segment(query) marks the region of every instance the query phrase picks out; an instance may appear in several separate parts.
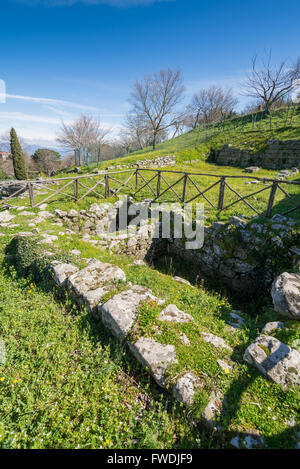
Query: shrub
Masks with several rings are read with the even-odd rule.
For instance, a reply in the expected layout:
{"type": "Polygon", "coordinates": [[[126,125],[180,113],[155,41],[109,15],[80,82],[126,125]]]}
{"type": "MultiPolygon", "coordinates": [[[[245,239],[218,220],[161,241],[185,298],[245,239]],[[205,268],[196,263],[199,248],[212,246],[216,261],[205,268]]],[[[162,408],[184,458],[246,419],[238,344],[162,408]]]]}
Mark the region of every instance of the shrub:
{"type": "Polygon", "coordinates": [[[36,283],[43,283],[48,282],[52,279],[51,270],[51,263],[55,260],[67,263],[73,262],[73,258],[69,255],[61,254],[50,256],[44,255],[40,245],[37,244],[37,237],[28,237],[16,236],[6,248],[6,253],[12,256],[15,266],[19,275],[25,277],[31,275],[36,283]]]}
{"type": "Polygon", "coordinates": [[[11,153],[13,160],[14,174],[16,179],[19,180],[26,180],[28,176],[27,174],[27,170],[24,156],[18,137],[14,128],[12,128],[11,131],[10,135],[11,153]]]}

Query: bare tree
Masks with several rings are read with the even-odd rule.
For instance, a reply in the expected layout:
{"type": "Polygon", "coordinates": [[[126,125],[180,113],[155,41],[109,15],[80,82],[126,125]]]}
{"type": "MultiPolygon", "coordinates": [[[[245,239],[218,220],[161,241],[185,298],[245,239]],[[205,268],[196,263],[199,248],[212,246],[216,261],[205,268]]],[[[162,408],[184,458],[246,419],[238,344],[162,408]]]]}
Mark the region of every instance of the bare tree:
{"type": "Polygon", "coordinates": [[[174,114],[177,106],[180,102],[184,91],[183,80],[180,70],[174,70],[168,69],[144,77],[142,81],[138,81],[134,84],[131,96],[131,100],[133,104],[133,113],[137,116],[141,116],[144,121],[148,124],[152,131],[153,145],[154,150],[156,147],[157,139],[160,133],[168,129],[173,126],[176,118],[174,114]]]}
{"type": "MultiPolygon", "coordinates": [[[[126,115],[125,124],[125,130],[128,134],[128,138],[132,141],[133,146],[137,149],[143,149],[147,146],[152,142],[152,129],[148,122],[143,115],[136,114],[135,112],[131,112],[126,115]]],[[[123,134],[124,137],[124,131],[123,134]]]]}
{"type": "Polygon", "coordinates": [[[287,65],[287,60],[282,61],[278,66],[271,64],[271,51],[262,60],[260,69],[257,65],[257,57],[252,58],[252,70],[247,76],[243,94],[246,96],[257,99],[263,102],[264,110],[270,113],[271,109],[279,102],[283,100],[286,96],[292,93],[300,76],[300,57],[295,64],[289,67],[287,65]]]}
{"type": "Polygon", "coordinates": [[[185,111],[178,113],[178,115],[174,117],[173,124],[172,126],[174,130],[173,134],[171,138],[182,135],[185,129],[185,128],[189,127],[189,121],[185,111]]]}
{"type": "Polygon", "coordinates": [[[201,124],[206,124],[218,121],[231,117],[235,107],[239,101],[234,96],[231,90],[225,90],[220,87],[213,86],[207,89],[203,89],[194,95],[191,103],[187,108],[187,119],[191,127],[195,128],[201,124]]]}
{"type": "Polygon", "coordinates": [[[107,135],[112,131],[105,128],[101,125],[100,121],[88,115],[81,115],[78,119],[71,124],[67,124],[62,121],[61,127],[58,134],[57,141],[63,146],[71,150],[74,150],[81,147],[87,147],[93,144],[105,144],[107,135]]]}

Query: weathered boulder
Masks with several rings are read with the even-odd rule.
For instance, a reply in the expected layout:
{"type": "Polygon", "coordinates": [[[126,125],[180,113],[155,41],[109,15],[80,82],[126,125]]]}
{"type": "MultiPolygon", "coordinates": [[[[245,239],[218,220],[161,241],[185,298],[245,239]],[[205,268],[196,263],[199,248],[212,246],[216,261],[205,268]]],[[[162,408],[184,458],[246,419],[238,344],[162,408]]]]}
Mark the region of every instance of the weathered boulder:
{"type": "Polygon", "coordinates": [[[251,166],[246,168],[245,167],[245,172],[249,173],[253,173],[259,171],[260,169],[260,167],[255,166],[251,166]]]}
{"type": "Polygon", "coordinates": [[[166,387],[165,373],[168,366],[177,362],[175,348],[173,345],[164,345],[157,342],[152,339],[144,337],[141,337],[138,341],[133,344],[129,343],[128,344],[131,351],[135,357],[145,369],[147,367],[158,385],[162,387],[166,387]]]}
{"type": "Polygon", "coordinates": [[[68,217],[71,218],[75,218],[79,216],[79,214],[77,210],[73,209],[71,209],[67,214],[68,217]]]}
{"type": "MultiPolygon", "coordinates": [[[[147,265],[146,262],[140,259],[135,260],[132,264],[132,265],[141,266],[145,266],[147,265]]],[[[129,240],[128,242],[128,247],[129,245],[129,240]]]]}
{"type": "Polygon", "coordinates": [[[75,294],[79,296],[84,295],[91,290],[95,290],[100,287],[101,287],[107,283],[111,283],[119,281],[126,281],[126,277],[124,272],[117,266],[110,264],[102,262],[96,259],[91,259],[87,267],[69,277],[68,282],[69,287],[73,290],[75,294]]]}
{"type": "Polygon", "coordinates": [[[222,412],[223,408],[223,397],[220,391],[213,391],[211,394],[209,402],[202,413],[201,418],[202,424],[210,430],[212,430],[216,428],[216,417],[222,412]]]}
{"type": "Polygon", "coordinates": [[[180,339],[183,345],[189,346],[191,345],[190,341],[186,335],[187,334],[185,334],[182,332],[180,332],[180,339]]]}
{"type": "Polygon", "coordinates": [[[300,320],[300,275],[298,274],[285,272],[276,278],[272,286],[271,293],[275,310],[279,313],[290,318],[300,320]]]}
{"type": "Polygon", "coordinates": [[[221,338],[210,333],[206,333],[202,332],[202,333],[204,340],[212,345],[217,348],[224,348],[229,350],[232,351],[232,348],[221,338]]]}
{"type": "Polygon", "coordinates": [[[191,283],[187,280],[178,276],[176,276],[172,278],[179,283],[185,284],[191,286],[191,283]]]}
{"type": "Polygon", "coordinates": [[[278,329],[284,330],[285,328],[283,323],[279,321],[273,321],[275,322],[270,322],[266,324],[265,325],[262,330],[261,332],[264,334],[268,335],[270,333],[275,330],[280,330],[278,329]]]}
{"type": "Polygon", "coordinates": [[[161,312],[158,318],[161,321],[173,322],[178,323],[184,323],[193,321],[193,319],[191,315],[184,312],[178,309],[175,304],[170,304],[162,311],[161,312]]]}
{"type": "Polygon", "coordinates": [[[34,212],[30,212],[26,210],[25,210],[21,212],[19,212],[19,216],[31,216],[31,217],[35,215],[35,214],[34,212]]]}
{"type": "Polygon", "coordinates": [[[244,432],[246,433],[236,435],[230,442],[230,444],[234,447],[238,449],[254,449],[258,448],[263,447],[264,443],[264,439],[257,430],[251,430],[253,431],[244,432]]]}
{"type": "Polygon", "coordinates": [[[11,214],[10,214],[8,210],[4,210],[6,211],[0,212],[0,224],[3,223],[8,222],[15,218],[15,215],[11,214]]]}
{"type": "Polygon", "coordinates": [[[97,289],[87,291],[86,293],[82,295],[80,299],[81,299],[83,305],[84,305],[88,312],[94,314],[95,318],[98,319],[98,313],[97,315],[98,307],[99,303],[102,301],[103,296],[114,288],[114,284],[109,284],[101,287],[95,288],[97,289]]]}
{"type": "Polygon", "coordinates": [[[129,290],[120,293],[114,296],[109,300],[106,303],[98,305],[98,313],[101,317],[103,324],[119,339],[124,339],[128,334],[135,320],[140,303],[148,299],[151,300],[156,301],[161,304],[163,302],[154,296],[153,297],[151,290],[145,287],[137,285],[133,285],[129,290]]]}
{"type": "Polygon", "coordinates": [[[70,251],[72,255],[76,256],[80,256],[81,252],[80,250],[74,249],[70,251]]]}
{"type": "Polygon", "coordinates": [[[230,322],[228,322],[229,325],[237,329],[243,328],[245,324],[245,322],[242,316],[239,314],[237,314],[241,312],[239,311],[235,311],[235,310],[230,313],[230,322]]]}
{"type": "Polygon", "coordinates": [[[271,336],[262,335],[257,338],[254,343],[247,348],[244,354],[244,360],[250,364],[255,366],[262,374],[281,386],[285,389],[290,385],[300,385],[300,353],[275,338],[271,336]]]}
{"type": "Polygon", "coordinates": [[[90,259],[88,266],[70,276],[67,280],[67,285],[76,297],[79,303],[84,305],[88,311],[97,315],[97,308],[99,303],[104,295],[114,288],[114,283],[121,281],[125,282],[126,278],[125,273],[117,266],[110,264],[101,262],[96,259],[90,259]]]}
{"type": "Polygon", "coordinates": [[[55,209],[55,215],[60,218],[63,218],[67,216],[67,212],[59,209],[55,209]]]}
{"type": "Polygon", "coordinates": [[[195,393],[200,386],[201,386],[201,382],[198,376],[192,373],[187,373],[180,377],[177,381],[173,389],[173,394],[177,401],[181,402],[185,405],[189,405],[193,404],[194,400],[195,393]]]}
{"type": "Polygon", "coordinates": [[[217,363],[227,375],[229,373],[232,368],[232,365],[231,365],[227,362],[223,360],[219,359],[218,358],[217,363]]]}
{"type": "Polygon", "coordinates": [[[78,268],[72,264],[63,263],[58,261],[53,261],[51,264],[53,273],[53,277],[56,284],[60,286],[66,286],[67,280],[69,276],[77,272],[78,268]]]}
{"type": "Polygon", "coordinates": [[[43,234],[41,234],[42,239],[43,238],[40,242],[40,244],[51,244],[54,242],[52,241],[57,241],[58,239],[59,238],[55,235],[43,234]]]}

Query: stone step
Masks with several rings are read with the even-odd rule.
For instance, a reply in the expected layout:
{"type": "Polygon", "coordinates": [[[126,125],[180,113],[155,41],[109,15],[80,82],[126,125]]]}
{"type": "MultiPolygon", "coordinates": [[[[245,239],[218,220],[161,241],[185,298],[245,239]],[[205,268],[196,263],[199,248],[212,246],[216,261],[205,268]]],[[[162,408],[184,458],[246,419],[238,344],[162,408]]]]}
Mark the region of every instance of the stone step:
{"type": "Polygon", "coordinates": [[[112,333],[116,337],[121,340],[126,338],[134,323],[137,316],[138,308],[142,301],[149,300],[155,301],[159,304],[163,304],[165,300],[161,300],[153,295],[150,289],[139,285],[134,285],[128,290],[115,295],[109,300],[106,303],[98,305],[98,314],[101,318],[103,323],[112,333]]]}

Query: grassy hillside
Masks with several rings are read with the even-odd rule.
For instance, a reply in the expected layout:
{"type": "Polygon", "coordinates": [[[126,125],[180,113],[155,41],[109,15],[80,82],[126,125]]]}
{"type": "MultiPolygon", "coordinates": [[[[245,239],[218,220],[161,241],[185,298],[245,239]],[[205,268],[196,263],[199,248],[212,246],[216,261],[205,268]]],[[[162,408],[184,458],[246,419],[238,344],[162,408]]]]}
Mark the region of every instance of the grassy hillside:
{"type": "MultiPolygon", "coordinates": [[[[92,245],[77,234],[70,235],[50,219],[39,224],[39,231],[57,235],[59,239],[49,247],[55,256],[66,255],[74,248],[81,250],[81,260],[72,260],[75,264],[91,257],[118,265],[124,270],[128,281],[151,288],[153,293],[192,315],[194,324],[163,324],[157,320],[159,309],[156,304],[143,304],[139,310],[139,334],[150,335],[160,342],[175,344],[179,364],[169,372],[174,379],[180,371],[193,369],[205,378],[206,387],[193,410],[197,416],[206,404],[211,389],[220,389],[227,396],[228,410],[217,420],[228,437],[215,437],[192,425],[188,418],[189,414],[169,396],[157,388],[131,357],[127,350],[116,342],[102,325],[93,321],[86,310],[77,307],[70,299],[63,300],[48,282],[42,283],[43,276],[22,278],[4,260],[4,248],[19,231],[28,231],[32,216],[15,212],[18,227],[1,227],[0,254],[3,268],[0,277],[0,331],[7,348],[7,362],[0,366],[0,448],[168,448],[229,447],[228,439],[237,432],[259,430],[270,448],[292,448],[295,443],[295,429],[288,423],[296,418],[299,396],[295,388],[285,392],[276,384],[266,380],[255,369],[244,362],[241,355],[257,335],[266,322],[279,319],[270,304],[258,309],[254,303],[241,305],[213,291],[207,289],[200,283],[194,286],[180,285],[173,278],[175,271],[180,268],[183,276],[188,277],[190,267],[181,263],[168,267],[162,260],[162,266],[134,266],[130,257],[117,255],[92,245]],[[234,356],[226,350],[218,351],[201,339],[201,331],[214,333],[223,338],[234,350],[234,356]],[[246,321],[246,327],[233,333],[227,324],[230,312],[239,306],[246,321]],[[217,364],[218,358],[230,363],[230,369],[222,371],[217,364]],[[191,346],[183,345],[179,339],[180,332],[184,332],[191,342],[191,346]]],[[[285,320],[286,331],[280,332],[278,337],[291,346],[299,337],[299,324],[285,320]]],[[[32,209],[38,215],[39,209],[32,209]]]]}
{"type": "MultiPolygon", "coordinates": [[[[263,112],[258,113],[255,117],[255,123],[253,124],[251,114],[237,117],[227,121],[223,124],[214,124],[196,129],[170,140],[157,145],[157,149],[154,152],[150,147],[138,152],[133,153],[126,157],[111,161],[112,165],[128,162],[132,162],[139,159],[151,158],[157,156],[176,154],[178,163],[198,159],[205,159],[211,148],[221,148],[224,144],[231,143],[235,147],[248,149],[254,152],[262,151],[266,147],[268,139],[279,139],[284,140],[300,138],[300,107],[297,107],[292,115],[292,109],[285,108],[275,111],[272,117],[272,129],[270,129],[270,117],[263,112]]],[[[107,161],[102,164],[107,167],[107,161]]]]}
{"type": "MultiPolygon", "coordinates": [[[[236,192],[245,196],[264,188],[264,182],[253,185],[245,179],[237,179],[236,176],[247,176],[242,168],[212,164],[207,159],[211,148],[219,149],[225,144],[230,143],[235,147],[246,149],[255,152],[263,151],[269,139],[300,139],[300,106],[293,111],[287,108],[276,111],[272,117],[272,129],[270,129],[270,117],[262,112],[256,115],[254,125],[252,121],[252,115],[246,115],[226,121],[224,125],[216,124],[197,129],[158,145],[155,151],[150,148],[134,153],[122,158],[101,163],[100,169],[121,165],[128,165],[140,160],[148,159],[166,155],[175,154],[177,163],[175,167],[165,168],[179,171],[201,173],[207,174],[207,176],[194,176],[193,180],[201,190],[205,190],[217,180],[215,175],[228,175],[228,182],[236,192]]],[[[220,212],[212,207],[205,199],[199,198],[196,202],[204,202],[207,219],[207,223],[217,220],[226,220],[232,216],[254,216],[255,212],[244,203],[239,203],[224,211],[220,212]]],[[[261,215],[266,209],[270,191],[269,189],[251,197],[248,201],[261,215]]],[[[274,213],[284,213],[294,207],[293,203],[282,192],[277,191],[275,202],[274,213]]],[[[277,178],[278,171],[262,169],[254,175],[263,178],[277,178]]],[[[207,194],[208,198],[216,207],[219,193],[219,186],[217,186],[207,194]]],[[[287,186],[282,185],[293,198],[299,199],[299,186],[287,186]]],[[[225,205],[229,205],[238,199],[237,195],[226,188],[225,205]]],[[[154,197],[150,188],[146,187],[136,195],[139,201],[144,198],[154,197]]],[[[180,175],[168,173],[164,175],[169,184],[173,184],[179,179],[180,175]]],[[[197,188],[190,183],[187,192],[187,200],[197,195],[197,188]]],[[[172,191],[168,191],[162,199],[169,202],[178,200],[172,191]]],[[[81,173],[89,174],[95,165],[81,167],[81,173]]],[[[183,180],[173,188],[181,196],[183,188],[183,180]]],[[[114,176],[124,182],[128,177],[129,173],[122,173],[114,176]]],[[[123,191],[130,195],[134,195],[134,189],[126,187],[123,191]]],[[[299,181],[299,173],[288,178],[289,181],[299,181]]],[[[92,192],[87,202],[82,201],[83,205],[96,200],[92,192]]],[[[97,180],[84,180],[84,182],[90,188],[97,180]]],[[[143,172],[144,177],[148,180],[154,175],[150,172],[143,172]]],[[[299,210],[291,213],[291,217],[300,219],[299,210]]],[[[168,186],[163,180],[160,188],[162,193],[168,186]]],[[[119,187],[116,182],[110,181],[111,188],[115,189],[119,187]]],[[[57,176],[76,176],[76,173],[72,174],[61,173],[57,176]]],[[[156,179],[150,184],[156,192],[156,179]]],[[[73,189],[68,190],[71,194],[73,189]]]]}
{"type": "MultiPolygon", "coordinates": [[[[134,363],[126,349],[116,343],[107,331],[92,321],[87,312],[76,307],[71,301],[62,302],[49,285],[35,284],[32,278],[20,278],[13,267],[9,268],[4,258],[4,248],[17,233],[32,230],[31,221],[39,212],[38,207],[26,212],[10,209],[16,216],[11,227],[3,225],[0,231],[0,259],[3,263],[0,275],[0,338],[5,342],[7,350],[7,362],[0,365],[0,448],[190,448],[229,447],[228,441],[209,435],[191,424],[188,413],[170,398],[156,388],[145,372],[134,363]]],[[[158,310],[155,305],[143,305],[138,313],[142,333],[150,335],[162,342],[176,345],[180,370],[194,369],[206,375],[207,389],[197,404],[196,413],[206,404],[210,390],[217,385],[228,398],[229,410],[218,421],[228,436],[255,429],[260,430],[269,448],[294,447],[296,434],[289,422],[295,420],[299,406],[299,395],[294,388],[285,393],[275,384],[264,379],[257,371],[242,361],[242,353],[258,334],[265,323],[279,319],[270,304],[258,309],[255,303],[240,304],[198,284],[194,286],[181,286],[172,278],[178,269],[182,269],[182,276],[188,278],[189,268],[183,264],[170,266],[162,258],[160,266],[133,266],[131,258],[115,255],[85,241],[77,234],[68,234],[65,226],[56,226],[51,218],[38,225],[40,232],[57,235],[58,239],[50,248],[56,254],[67,254],[74,248],[80,250],[82,259],[92,257],[119,265],[125,272],[128,280],[151,288],[153,293],[193,315],[196,327],[185,325],[182,329],[175,325],[161,326],[157,320],[158,310]],[[231,360],[227,352],[219,354],[200,339],[200,331],[210,331],[223,338],[234,348],[237,359],[227,373],[216,365],[218,359],[231,360]],[[239,307],[246,321],[246,328],[233,334],[227,327],[229,312],[239,307]],[[188,348],[178,340],[178,333],[183,331],[193,344],[188,348]]],[[[216,174],[245,175],[241,168],[218,166],[205,161],[211,146],[217,148],[228,142],[240,147],[252,145],[253,151],[261,151],[269,138],[300,138],[300,113],[296,112],[292,125],[282,127],[283,115],[275,115],[273,124],[278,126],[272,130],[267,130],[268,120],[264,118],[253,132],[251,121],[237,119],[227,122],[222,130],[216,126],[194,131],[160,145],[154,153],[149,149],[109,163],[123,164],[160,155],[175,153],[178,161],[175,170],[207,173],[205,177],[192,177],[203,190],[215,181],[216,174]]],[[[91,192],[87,197],[77,203],[62,194],[56,195],[47,208],[51,213],[56,209],[87,209],[91,203],[104,201],[91,192]]],[[[237,204],[221,213],[205,203],[206,221],[223,220],[233,215],[250,216],[254,214],[245,204],[237,204]]],[[[277,337],[292,346],[299,337],[299,325],[285,320],[286,331],[279,332],[277,337]]],[[[262,189],[264,184],[246,185],[245,181],[232,178],[228,182],[243,195],[262,189]]],[[[277,193],[274,213],[282,213],[292,206],[283,193],[277,193]]],[[[251,198],[251,204],[261,212],[265,208],[269,194],[267,190],[251,198]]],[[[277,171],[260,170],[259,177],[275,178],[277,171]]],[[[209,199],[216,203],[219,194],[217,188],[208,193],[209,199]]],[[[139,200],[151,196],[151,189],[144,189],[138,195],[139,200]]],[[[20,198],[14,201],[15,206],[28,206],[28,200],[20,198]]],[[[101,176],[82,181],[91,188],[101,176]]],[[[231,202],[237,197],[226,189],[226,204],[231,202]]],[[[36,194],[36,203],[51,195],[44,190],[44,194],[36,194]]],[[[299,199],[299,186],[288,190],[299,199]]],[[[175,182],[179,175],[169,174],[168,183],[175,182]]],[[[126,172],[115,176],[123,181],[129,176],[126,172]]],[[[70,186],[62,191],[72,196],[74,188],[70,186]]],[[[187,196],[191,197],[197,192],[190,185],[187,196]]],[[[175,187],[178,193],[182,193],[182,182],[175,187]]],[[[175,199],[170,191],[166,193],[167,200],[175,199]]],[[[179,368],[169,371],[177,376],[179,368]]],[[[145,178],[150,179],[150,173],[144,172],[145,178]]],[[[88,189],[80,188],[80,196],[88,189]]],[[[110,181],[112,189],[118,184],[110,181]]],[[[103,186],[96,189],[103,194],[103,186]]],[[[299,174],[289,179],[299,179],[299,174]]],[[[91,173],[91,166],[84,171],[91,173]]],[[[61,184],[51,187],[57,190],[61,184]]],[[[131,194],[131,188],[123,191],[131,194]]],[[[108,201],[117,201],[115,196],[108,201]]]]}

